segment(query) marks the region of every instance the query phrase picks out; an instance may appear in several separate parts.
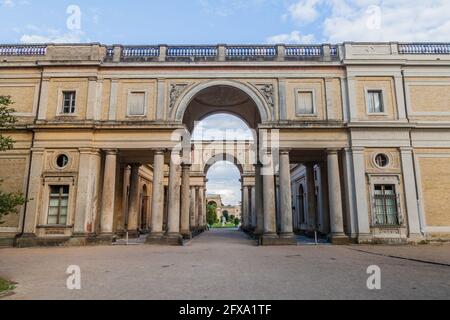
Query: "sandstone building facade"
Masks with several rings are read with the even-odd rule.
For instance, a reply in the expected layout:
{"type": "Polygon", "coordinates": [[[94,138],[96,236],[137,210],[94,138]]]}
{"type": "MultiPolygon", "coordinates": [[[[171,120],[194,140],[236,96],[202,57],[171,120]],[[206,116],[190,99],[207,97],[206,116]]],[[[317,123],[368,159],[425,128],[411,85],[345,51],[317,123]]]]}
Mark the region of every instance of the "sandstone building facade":
{"type": "Polygon", "coordinates": [[[243,194],[242,215],[244,228],[259,237],[262,244],[292,244],[293,233],[319,232],[335,243],[356,242],[386,242],[401,243],[450,238],[450,44],[346,43],[340,45],[294,46],[109,46],[98,44],[25,46],[0,45],[0,95],[11,95],[20,121],[15,131],[2,130],[0,134],[11,136],[16,142],[14,150],[0,154],[0,175],[3,191],[22,191],[29,200],[18,215],[9,215],[0,227],[0,242],[4,245],[30,246],[34,245],[108,243],[127,232],[132,235],[147,233],[149,243],[178,244],[181,236],[189,237],[202,230],[206,223],[206,200],[205,177],[212,160],[221,155],[231,157],[242,173],[243,194]],[[255,133],[255,142],[244,141],[211,153],[201,151],[201,162],[194,159],[198,143],[180,138],[193,130],[196,121],[218,112],[234,114],[244,120],[255,133]],[[259,143],[267,134],[276,142],[268,148],[259,143]],[[251,149],[255,156],[241,156],[251,149]]]}

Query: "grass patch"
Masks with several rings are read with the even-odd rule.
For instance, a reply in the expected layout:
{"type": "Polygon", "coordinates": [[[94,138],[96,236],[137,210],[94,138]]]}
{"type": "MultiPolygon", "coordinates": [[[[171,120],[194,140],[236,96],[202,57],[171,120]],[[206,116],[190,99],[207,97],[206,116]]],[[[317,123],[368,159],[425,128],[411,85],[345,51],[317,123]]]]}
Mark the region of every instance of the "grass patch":
{"type": "Polygon", "coordinates": [[[10,283],[10,282],[0,278],[0,295],[8,292],[9,291],[13,290],[15,288],[14,284],[10,283]]]}
{"type": "Polygon", "coordinates": [[[227,224],[224,226],[221,224],[215,224],[210,228],[217,229],[221,229],[232,228],[236,228],[238,227],[234,224],[227,224]]]}

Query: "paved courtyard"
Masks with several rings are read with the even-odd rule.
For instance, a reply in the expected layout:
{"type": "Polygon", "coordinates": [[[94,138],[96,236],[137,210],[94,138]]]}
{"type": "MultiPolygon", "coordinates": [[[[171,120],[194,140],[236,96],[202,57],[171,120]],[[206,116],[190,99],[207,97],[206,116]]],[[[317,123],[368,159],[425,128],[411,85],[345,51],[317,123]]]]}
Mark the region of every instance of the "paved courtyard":
{"type": "Polygon", "coordinates": [[[450,299],[450,246],[387,247],[383,246],[343,246],[258,247],[244,234],[234,230],[218,230],[205,233],[184,247],[160,247],[140,245],[104,247],[69,248],[0,249],[0,276],[17,283],[16,293],[3,299],[192,299],[197,300],[210,299],[233,300],[264,299],[404,299],[450,299]],[[81,267],[82,290],[69,291],[66,287],[66,269],[71,265],[77,265],[81,267]],[[367,268],[372,265],[380,266],[382,273],[382,289],[378,291],[367,290],[367,268]]]}

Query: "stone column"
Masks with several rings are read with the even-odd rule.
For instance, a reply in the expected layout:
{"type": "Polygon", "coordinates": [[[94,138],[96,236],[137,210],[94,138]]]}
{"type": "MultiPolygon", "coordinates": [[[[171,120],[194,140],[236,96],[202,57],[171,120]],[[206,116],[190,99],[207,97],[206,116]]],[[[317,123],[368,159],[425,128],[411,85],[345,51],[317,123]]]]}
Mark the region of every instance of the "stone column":
{"type": "Polygon", "coordinates": [[[80,167],[79,171],[76,204],[76,210],[74,220],[74,236],[84,237],[88,234],[94,232],[94,219],[96,208],[95,203],[97,199],[99,188],[97,182],[99,178],[101,163],[101,155],[99,150],[87,148],[88,149],[80,149],[80,167]]]}
{"type": "Polygon", "coordinates": [[[415,177],[416,177],[413,161],[413,148],[401,148],[401,156],[403,175],[405,187],[405,196],[407,212],[408,221],[409,237],[412,240],[422,239],[420,220],[418,206],[418,200],[415,177]]]}
{"type": "Polygon", "coordinates": [[[317,230],[317,206],[316,199],[315,194],[316,196],[315,173],[314,164],[312,163],[305,164],[306,169],[307,189],[307,202],[308,206],[307,210],[307,216],[308,220],[307,223],[309,231],[313,231],[317,230]]]}
{"type": "Polygon", "coordinates": [[[292,217],[293,219],[292,206],[292,194],[291,185],[290,162],[289,151],[283,149],[280,153],[280,200],[281,222],[281,228],[280,237],[294,239],[292,217]]]}
{"type": "Polygon", "coordinates": [[[262,235],[264,232],[264,221],[263,198],[263,178],[261,174],[261,164],[257,164],[256,166],[255,164],[255,187],[256,197],[255,201],[256,221],[256,227],[255,234],[258,235],[262,235]]]}
{"type": "Polygon", "coordinates": [[[251,197],[251,222],[252,230],[255,231],[257,227],[256,207],[256,189],[255,187],[251,187],[251,193],[250,191],[251,197]]]}
{"type": "Polygon", "coordinates": [[[128,206],[128,210],[127,229],[130,237],[137,237],[139,234],[138,221],[140,204],[139,189],[139,171],[141,164],[131,164],[130,187],[129,201],[128,206]]]}
{"type": "Polygon", "coordinates": [[[170,159],[169,187],[168,204],[168,228],[167,237],[173,239],[179,240],[181,236],[180,235],[180,198],[181,176],[181,159],[179,151],[173,150],[170,159]]]}
{"type": "Polygon", "coordinates": [[[321,226],[322,224],[321,232],[327,234],[330,232],[330,227],[329,204],[329,198],[327,184],[328,186],[327,171],[327,166],[325,162],[321,162],[320,164],[319,162],[320,172],[320,184],[322,213],[322,217],[321,226]]]}
{"type": "Polygon", "coordinates": [[[149,236],[149,240],[153,240],[162,238],[163,234],[163,228],[164,206],[164,151],[161,150],[157,150],[154,155],[153,174],[152,201],[152,219],[151,232],[149,236]]]}
{"type": "Polygon", "coordinates": [[[192,187],[190,191],[191,195],[190,196],[190,230],[193,231],[197,226],[197,220],[196,201],[196,191],[195,187],[192,187]]]}
{"type": "Polygon", "coordinates": [[[339,165],[338,150],[328,150],[328,173],[330,205],[330,223],[332,236],[332,240],[333,244],[344,244],[348,243],[348,239],[344,232],[342,199],[341,186],[339,165]]]}
{"type": "MultiPolygon", "coordinates": [[[[369,241],[372,237],[370,228],[369,213],[369,206],[367,197],[366,184],[365,150],[364,148],[352,148],[353,160],[352,158],[353,166],[353,181],[354,185],[355,205],[355,213],[357,216],[357,233],[358,241],[361,242],[369,241]]],[[[330,207],[332,206],[330,202],[330,207]]]]}
{"type": "Polygon", "coordinates": [[[88,79],[88,91],[86,116],[86,120],[94,120],[94,116],[97,99],[97,79],[96,77],[92,77],[88,79]]]}
{"type": "Polygon", "coordinates": [[[206,199],[206,190],[204,187],[202,191],[203,198],[201,204],[202,213],[203,219],[203,226],[206,226],[207,224],[207,216],[206,199]]]}
{"type": "Polygon", "coordinates": [[[103,190],[101,212],[101,234],[106,237],[112,237],[113,233],[114,212],[115,206],[116,173],[117,163],[117,150],[106,150],[106,154],[104,171],[103,190]]]}
{"type": "Polygon", "coordinates": [[[125,226],[128,215],[129,207],[128,209],[129,201],[129,187],[131,175],[131,168],[126,164],[124,164],[123,168],[121,168],[123,172],[122,185],[122,213],[121,217],[118,222],[118,231],[125,232],[125,226]]]}
{"type": "Polygon", "coordinates": [[[203,226],[203,222],[202,211],[201,203],[203,202],[203,195],[202,188],[198,187],[196,187],[196,218],[197,226],[200,230],[203,226]]]}
{"type": "Polygon", "coordinates": [[[29,201],[27,205],[24,228],[24,237],[34,237],[36,232],[36,227],[39,213],[39,209],[40,195],[42,192],[42,173],[44,166],[44,161],[45,149],[40,149],[34,148],[31,150],[32,154],[30,156],[32,157],[28,190],[29,201]]]}
{"type": "Polygon", "coordinates": [[[40,103],[39,108],[38,120],[46,120],[47,116],[49,98],[50,78],[43,78],[42,80],[40,97],[39,98],[40,103]]]}
{"type": "Polygon", "coordinates": [[[191,238],[190,225],[190,205],[191,207],[190,198],[190,172],[191,164],[182,164],[182,177],[181,200],[181,216],[180,231],[183,237],[187,238],[191,238]]]}
{"type": "Polygon", "coordinates": [[[266,154],[266,163],[262,171],[263,177],[263,195],[264,217],[264,234],[262,240],[263,244],[270,244],[272,239],[277,239],[278,237],[276,231],[276,213],[275,190],[275,181],[273,163],[273,157],[271,153],[266,154]]]}
{"type": "Polygon", "coordinates": [[[249,215],[250,217],[249,204],[249,187],[247,186],[243,186],[242,190],[243,194],[242,203],[242,208],[244,220],[242,227],[243,227],[244,231],[247,231],[250,227],[249,222],[250,220],[249,215]]]}

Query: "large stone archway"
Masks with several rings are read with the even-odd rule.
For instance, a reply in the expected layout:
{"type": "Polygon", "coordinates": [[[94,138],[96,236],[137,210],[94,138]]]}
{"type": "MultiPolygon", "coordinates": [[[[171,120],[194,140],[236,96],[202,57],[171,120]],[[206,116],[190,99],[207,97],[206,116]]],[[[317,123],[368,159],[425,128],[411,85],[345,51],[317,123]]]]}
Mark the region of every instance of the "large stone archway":
{"type": "Polygon", "coordinates": [[[265,100],[257,90],[251,86],[242,82],[226,80],[219,80],[215,81],[210,81],[199,84],[191,88],[179,99],[172,112],[173,120],[183,122],[192,133],[195,121],[199,121],[212,114],[217,113],[229,113],[237,116],[247,123],[251,129],[257,129],[258,124],[272,120],[272,113],[265,100]]]}

